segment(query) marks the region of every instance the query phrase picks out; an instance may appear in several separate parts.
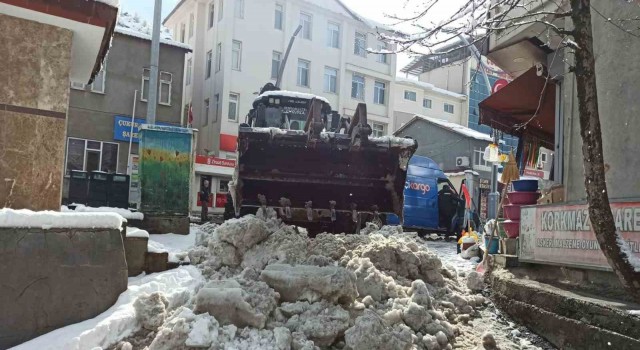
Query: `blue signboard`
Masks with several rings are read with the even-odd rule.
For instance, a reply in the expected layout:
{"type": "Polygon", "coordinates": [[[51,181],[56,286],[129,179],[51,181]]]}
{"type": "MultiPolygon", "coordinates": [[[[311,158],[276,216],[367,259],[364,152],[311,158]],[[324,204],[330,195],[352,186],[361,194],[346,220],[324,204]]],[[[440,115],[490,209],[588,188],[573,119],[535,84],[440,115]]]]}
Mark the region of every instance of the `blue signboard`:
{"type": "MultiPolygon", "coordinates": [[[[112,139],[122,141],[129,141],[130,137],[131,129],[131,117],[123,116],[114,116],[114,135],[112,139]]],[[[139,143],[138,135],[140,125],[145,123],[145,119],[140,119],[136,118],[134,121],[133,136],[132,143],[139,143]]],[[[173,126],[175,125],[160,122],[156,122],[156,125],[169,126],[173,126]]]]}

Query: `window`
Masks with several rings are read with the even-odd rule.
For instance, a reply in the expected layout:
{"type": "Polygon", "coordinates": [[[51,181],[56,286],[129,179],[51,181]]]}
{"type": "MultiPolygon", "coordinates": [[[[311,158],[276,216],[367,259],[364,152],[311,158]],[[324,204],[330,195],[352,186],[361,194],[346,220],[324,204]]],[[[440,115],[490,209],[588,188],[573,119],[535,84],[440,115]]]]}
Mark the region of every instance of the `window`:
{"type": "Polygon", "coordinates": [[[312,17],[310,14],[302,13],[300,15],[300,25],[302,25],[302,37],[305,39],[311,40],[312,28],[312,17]]]}
{"type": "Polygon", "coordinates": [[[180,41],[181,43],[185,43],[185,34],[186,28],[184,23],[181,23],[180,41]]]}
{"type": "Polygon", "coordinates": [[[432,100],[430,99],[424,98],[423,101],[423,107],[426,108],[430,108],[428,109],[432,108],[432,100]]]}
{"type": "Polygon", "coordinates": [[[274,27],[274,28],[278,30],[282,30],[283,28],[283,15],[284,10],[283,5],[279,4],[276,4],[275,6],[274,27]]]}
{"type": "Polygon", "coordinates": [[[193,35],[194,31],[194,15],[195,14],[191,13],[189,19],[189,37],[190,39],[193,35]]]}
{"type": "Polygon", "coordinates": [[[355,33],[354,54],[364,57],[366,57],[366,34],[358,32],[355,33]]]}
{"type": "Polygon", "coordinates": [[[330,47],[335,48],[339,48],[340,44],[340,27],[338,24],[331,22],[328,23],[327,32],[327,46],[330,47]]]}
{"type": "MultiPolygon", "coordinates": [[[[229,186],[228,188],[229,181],[227,180],[219,180],[219,183],[218,192],[222,192],[225,193],[229,191],[229,186]]],[[[230,158],[232,159],[236,158],[234,157],[235,158],[230,158]]],[[[229,159],[228,157],[227,159],[229,159]]]]}
{"type": "Polygon", "coordinates": [[[385,82],[375,81],[374,86],[374,103],[379,104],[385,104],[385,94],[386,86],[385,82]]]}
{"type": "Polygon", "coordinates": [[[190,85],[191,81],[192,69],[192,60],[190,57],[187,61],[186,78],[186,85],[190,85]]]}
{"type": "Polygon", "coordinates": [[[223,17],[223,0],[219,0],[218,13],[218,21],[221,21],[223,17]]]}
{"type": "Polygon", "coordinates": [[[244,18],[244,0],[235,0],[235,12],[234,10],[235,16],[236,18],[240,18],[240,19],[244,18]]]}
{"type": "Polygon", "coordinates": [[[239,95],[234,93],[230,93],[229,96],[229,106],[228,119],[232,121],[237,121],[238,117],[238,115],[239,95]]]}
{"type": "Polygon", "coordinates": [[[209,78],[211,75],[212,69],[212,65],[213,55],[212,50],[209,50],[206,55],[206,78],[209,78]]]}
{"type": "Polygon", "coordinates": [[[204,122],[203,126],[205,126],[207,125],[209,120],[210,106],[210,102],[208,98],[204,100],[204,122]]]}
{"type": "Polygon", "coordinates": [[[405,100],[416,101],[417,99],[417,93],[413,91],[405,90],[404,93],[404,98],[405,100]]]}
{"type": "Polygon", "coordinates": [[[159,74],[159,104],[171,106],[172,79],[172,74],[170,73],[161,71],[159,74]]]}
{"type": "Polygon", "coordinates": [[[237,70],[241,70],[241,57],[242,45],[241,41],[233,40],[232,49],[232,69],[237,70]]]}
{"type": "Polygon", "coordinates": [[[351,97],[355,99],[364,100],[365,79],[364,76],[353,74],[352,81],[352,86],[351,97]]]}
{"type": "Polygon", "coordinates": [[[490,163],[484,160],[484,149],[474,149],[474,164],[473,168],[474,170],[487,171],[491,171],[492,167],[490,163]]]}
{"type": "Polygon", "coordinates": [[[147,102],[148,100],[149,85],[150,69],[144,67],[143,71],[141,89],[141,96],[140,94],[141,101],[147,102]]]}
{"type": "Polygon", "coordinates": [[[93,82],[90,86],[92,92],[104,94],[105,90],[106,65],[106,62],[105,64],[102,68],[102,69],[95,77],[93,82]]]}
{"type": "Polygon", "coordinates": [[[385,135],[386,134],[385,129],[385,125],[383,124],[376,123],[372,123],[372,136],[377,137],[381,137],[385,135]]]}
{"type": "Polygon", "coordinates": [[[220,96],[219,94],[215,94],[214,98],[215,102],[215,106],[213,107],[215,108],[214,113],[214,122],[217,122],[218,120],[219,111],[220,105],[220,96]]]}
{"type": "Polygon", "coordinates": [[[273,50],[272,55],[271,76],[271,78],[276,79],[278,75],[280,67],[281,61],[281,53],[273,50]]]}
{"type": "Polygon", "coordinates": [[[211,2],[209,5],[208,20],[208,24],[209,28],[212,28],[214,25],[214,12],[215,6],[214,2],[211,2]]]}
{"type": "Polygon", "coordinates": [[[85,84],[71,81],[71,88],[79,90],[85,90],[85,84]]]}
{"type": "Polygon", "coordinates": [[[444,105],[444,111],[448,113],[452,113],[453,115],[454,111],[454,105],[446,103],[444,105]]]}
{"type": "Polygon", "coordinates": [[[216,47],[216,72],[220,71],[221,69],[221,62],[222,64],[221,55],[222,47],[221,43],[218,43],[216,47]]]}
{"type": "MultiPolygon", "coordinates": [[[[381,54],[378,54],[376,58],[376,61],[380,63],[388,64],[388,55],[385,53],[381,54]]],[[[387,50],[387,45],[385,44],[381,45],[377,45],[377,50],[380,51],[387,50]]]]}
{"type": "Polygon", "coordinates": [[[310,62],[305,60],[299,59],[298,62],[297,81],[297,85],[305,87],[309,87],[309,70],[310,62]]]}
{"type": "Polygon", "coordinates": [[[110,173],[117,172],[118,149],[119,145],[115,143],[95,141],[75,138],[68,138],[66,161],[66,175],[70,174],[71,170],[88,171],[102,171],[110,173]]]}
{"type": "Polygon", "coordinates": [[[337,93],[337,77],[338,73],[337,69],[332,68],[328,67],[325,67],[324,78],[324,92],[335,93],[337,93]]]}

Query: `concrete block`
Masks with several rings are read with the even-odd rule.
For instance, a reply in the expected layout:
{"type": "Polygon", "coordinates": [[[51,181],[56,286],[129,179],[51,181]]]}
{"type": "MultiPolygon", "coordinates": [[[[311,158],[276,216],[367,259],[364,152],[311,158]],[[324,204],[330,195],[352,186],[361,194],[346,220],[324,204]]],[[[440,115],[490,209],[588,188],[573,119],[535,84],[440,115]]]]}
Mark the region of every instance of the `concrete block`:
{"type": "Polygon", "coordinates": [[[500,250],[501,254],[508,255],[517,255],[517,238],[502,238],[500,241],[500,250]]]}
{"type": "Polygon", "coordinates": [[[497,255],[493,255],[493,257],[494,265],[499,267],[506,268],[514,267],[518,267],[519,265],[518,257],[514,255],[495,254],[497,255]]]}
{"type": "Polygon", "coordinates": [[[0,349],[13,346],[58,328],[92,318],[109,308],[127,288],[127,267],[120,229],[52,229],[46,230],[39,228],[0,228],[0,252],[3,262],[0,267],[0,349]]]}
{"type": "Polygon", "coordinates": [[[165,253],[151,253],[147,252],[145,256],[145,271],[148,273],[160,272],[168,270],[168,253],[164,252],[165,253]]]}
{"type": "Polygon", "coordinates": [[[125,237],[124,245],[129,277],[138,275],[145,271],[146,255],[147,254],[148,238],[144,237],[125,237]]]}
{"type": "Polygon", "coordinates": [[[170,233],[188,235],[190,227],[189,216],[158,216],[145,213],[144,219],[138,227],[147,231],[151,234],[163,234],[170,233]]]}

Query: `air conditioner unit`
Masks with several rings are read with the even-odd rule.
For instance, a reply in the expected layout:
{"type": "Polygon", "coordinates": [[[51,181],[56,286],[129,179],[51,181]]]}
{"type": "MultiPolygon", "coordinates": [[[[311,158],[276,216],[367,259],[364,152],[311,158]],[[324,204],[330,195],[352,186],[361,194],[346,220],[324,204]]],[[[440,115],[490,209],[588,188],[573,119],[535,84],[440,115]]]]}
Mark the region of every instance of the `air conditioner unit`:
{"type": "Polygon", "coordinates": [[[459,156],[461,157],[456,157],[456,166],[459,167],[468,167],[470,163],[469,161],[469,157],[463,156],[459,156]]]}

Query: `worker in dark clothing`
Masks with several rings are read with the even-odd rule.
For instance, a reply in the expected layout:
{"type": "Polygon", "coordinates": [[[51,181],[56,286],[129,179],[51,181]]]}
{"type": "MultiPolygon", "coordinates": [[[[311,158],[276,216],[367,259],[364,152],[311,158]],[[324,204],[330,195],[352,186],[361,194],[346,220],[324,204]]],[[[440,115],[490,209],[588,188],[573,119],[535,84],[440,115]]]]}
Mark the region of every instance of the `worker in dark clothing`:
{"type": "Polygon", "coordinates": [[[452,232],[451,221],[452,217],[455,215],[458,204],[458,199],[457,195],[453,192],[449,185],[443,185],[443,188],[438,192],[439,222],[439,227],[446,228],[448,232],[452,232]]]}
{"type": "Polygon", "coordinates": [[[202,210],[201,213],[201,222],[204,223],[208,221],[208,207],[209,199],[211,195],[211,192],[209,186],[209,182],[208,180],[204,180],[202,189],[199,194],[201,205],[202,210]]]}

